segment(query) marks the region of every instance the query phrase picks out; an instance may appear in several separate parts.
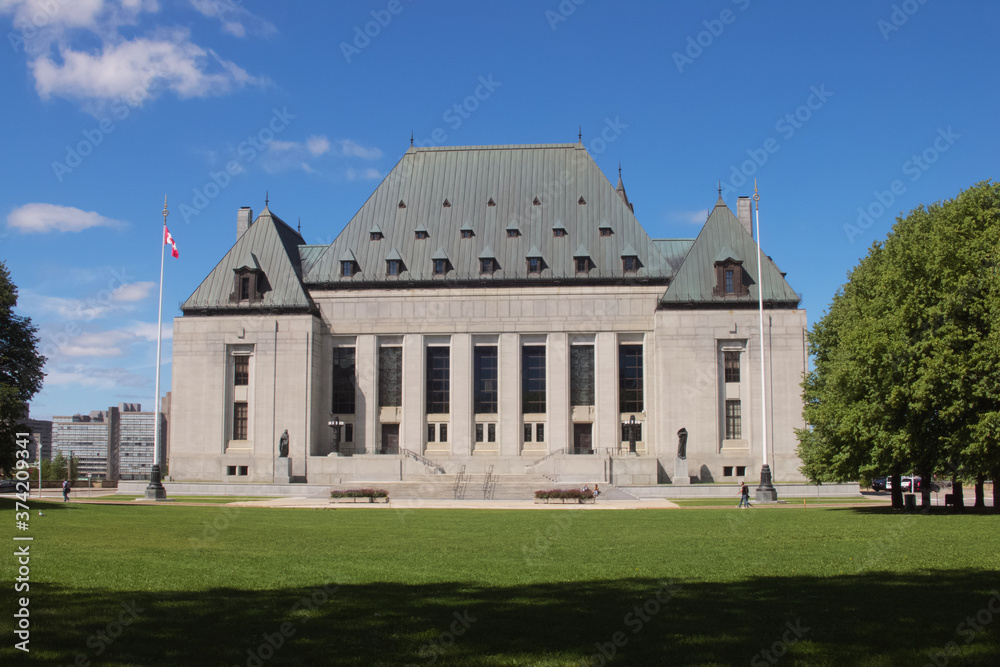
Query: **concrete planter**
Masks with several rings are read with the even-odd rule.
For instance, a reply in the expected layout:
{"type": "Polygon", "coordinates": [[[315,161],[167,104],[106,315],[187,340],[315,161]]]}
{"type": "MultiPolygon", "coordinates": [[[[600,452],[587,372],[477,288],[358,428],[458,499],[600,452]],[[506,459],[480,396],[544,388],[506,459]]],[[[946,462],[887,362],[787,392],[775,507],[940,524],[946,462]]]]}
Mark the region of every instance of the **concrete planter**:
{"type": "Polygon", "coordinates": [[[346,497],[342,498],[331,498],[330,503],[388,503],[389,499],[388,497],[375,498],[369,497],[346,497]]]}

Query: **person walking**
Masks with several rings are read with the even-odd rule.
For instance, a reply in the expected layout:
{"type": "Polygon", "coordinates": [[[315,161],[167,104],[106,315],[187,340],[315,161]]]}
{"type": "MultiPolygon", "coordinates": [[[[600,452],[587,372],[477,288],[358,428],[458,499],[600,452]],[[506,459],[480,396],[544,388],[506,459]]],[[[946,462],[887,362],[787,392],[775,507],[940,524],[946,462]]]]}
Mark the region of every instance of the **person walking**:
{"type": "Polygon", "coordinates": [[[746,508],[752,507],[749,502],[749,489],[744,480],[741,484],[741,499],[738,508],[748,507],[746,508]]]}
{"type": "Polygon", "coordinates": [[[68,499],[71,488],[68,479],[65,479],[62,485],[62,491],[64,502],[68,502],[68,499]]]}

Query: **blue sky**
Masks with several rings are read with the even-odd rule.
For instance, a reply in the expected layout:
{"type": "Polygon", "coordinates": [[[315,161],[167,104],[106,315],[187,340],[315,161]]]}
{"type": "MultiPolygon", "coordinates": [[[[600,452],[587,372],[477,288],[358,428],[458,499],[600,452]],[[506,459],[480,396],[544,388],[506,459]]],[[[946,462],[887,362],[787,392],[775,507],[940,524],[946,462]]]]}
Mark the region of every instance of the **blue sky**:
{"type": "MultiPolygon", "coordinates": [[[[655,238],[695,237],[721,180],[730,208],[759,181],[763,245],[799,292],[813,324],[871,243],[883,239],[898,214],[949,197],[982,180],[997,178],[1000,126],[997,122],[1000,4],[986,0],[923,0],[609,2],[605,0],[434,2],[419,0],[268,3],[252,0],[0,0],[0,23],[7,38],[0,64],[5,93],[0,116],[5,133],[0,194],[0,252],[21,292],[17,311],[39,324],[48,376],[30,411],[37,418],[95,410],[124,401],[153,405],[161,213],[165,193],[180,259],[167,258],[163,301],[166,336],[179,307],[235,241],[236,211],[242,205],[259,212],[269,191],[271,209],[314,243],[330,242],[404,153],[412,133],[421,145],[574,143],[581,125],[584,143],[612,183],[619,164],[638,219],[655,238]]],[[[170,387],[170,337],[164,338],[163,393],[170,387]]]]}

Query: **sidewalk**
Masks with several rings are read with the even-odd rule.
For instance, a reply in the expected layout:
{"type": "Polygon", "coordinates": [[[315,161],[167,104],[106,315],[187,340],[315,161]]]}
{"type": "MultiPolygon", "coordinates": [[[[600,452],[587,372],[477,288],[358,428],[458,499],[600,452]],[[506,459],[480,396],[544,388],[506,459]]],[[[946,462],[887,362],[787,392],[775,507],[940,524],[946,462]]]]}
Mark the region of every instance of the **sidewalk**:
{"type": "MultiPolygon", "coordinates": [[[[244,501],[227,504],[231,507],[265,507],[333,509],[482,509],[559,510],[563,509],[580,510],[676,509],[680,507],[676,503],[659,499],[628,501],[622,500],[598,500],[592,504],[536,503],[532,500],[459,500],[437,499],[390,499],[388,503],[334,503],[329,499],[317,497],[291,497],[254,501],[244,501]]],[[[183,497],[179,496],[175,500],[183,502],[183,497]]]]}

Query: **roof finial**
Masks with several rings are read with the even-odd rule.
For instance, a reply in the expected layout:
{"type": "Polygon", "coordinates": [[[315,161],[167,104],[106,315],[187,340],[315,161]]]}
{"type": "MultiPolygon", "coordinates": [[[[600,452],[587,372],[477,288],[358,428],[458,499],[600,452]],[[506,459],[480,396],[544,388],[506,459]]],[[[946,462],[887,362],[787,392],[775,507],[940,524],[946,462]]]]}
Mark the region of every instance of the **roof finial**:
{"type": "Polygon", "coordinates": [[[270,191],[266,190],[265,201],[265,208],[267,208],[269,204],[269,192],[270,191]]]}
{"type": "Polygon", "coordinates": [[[413,131],[411,128],[410,146],[413,147],[414,143],[414,136],[413,131]]]}
{"type": "Polygon", "coordinates": [[[721,185],[721,178],[719,181],[718,191],[720,199],[722,190],[721,185]]]}
{"type": "Polygon", "coordinates": [[[301,217],[299,217],[298,220],[297,230],[300,235],[301,235],[301,217]]]}
{"type": "Polygon", "coordinates": [[[619,179],[621,180],[622,169],[621,166],[621,162],[619,161],[618,171],[619,175],[619,179]]]}
{"type": "Polygon", "coordinates": [[[582,142],[582,125],[580,125],[578,129],[578,140],[581,144],[582,142]]]}

